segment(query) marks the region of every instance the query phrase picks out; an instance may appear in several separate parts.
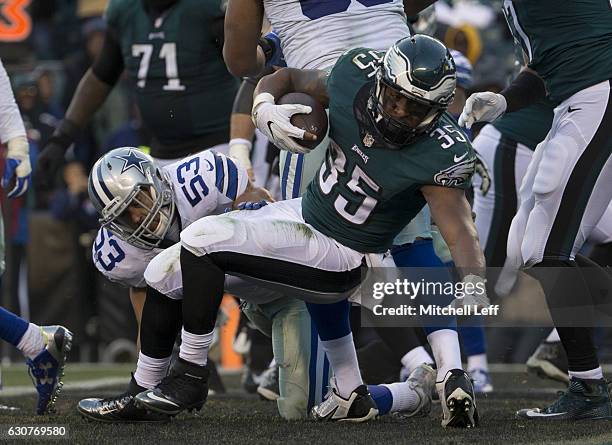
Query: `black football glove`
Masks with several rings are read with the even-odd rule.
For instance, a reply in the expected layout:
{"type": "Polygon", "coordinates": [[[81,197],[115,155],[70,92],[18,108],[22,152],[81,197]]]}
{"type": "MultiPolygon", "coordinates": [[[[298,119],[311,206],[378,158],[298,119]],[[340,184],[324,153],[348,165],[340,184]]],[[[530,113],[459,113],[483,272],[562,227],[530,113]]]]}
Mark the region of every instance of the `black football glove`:
{"type": "Polygon", "coordinates": [[[78,130],[76,126],[69,121],[63,120],[45,145],[38,157],[35,175],[35,179],[39,187],[48,189],[54,185],[54,181],[65,162],[65,152],[75,140],[78,130]]]}

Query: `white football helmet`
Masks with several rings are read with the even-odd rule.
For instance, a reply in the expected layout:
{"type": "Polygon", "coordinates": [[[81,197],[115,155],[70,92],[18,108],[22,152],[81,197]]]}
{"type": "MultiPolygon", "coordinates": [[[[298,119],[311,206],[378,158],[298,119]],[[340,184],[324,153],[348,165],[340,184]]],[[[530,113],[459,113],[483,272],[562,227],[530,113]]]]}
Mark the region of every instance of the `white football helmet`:
{"type": "Polygon", "coordinates": [[[89,176],[88,185],[89,196],[94,206],[101,216],[100,223],[116,235],[132,245],[147,249],[155,248],[162,242],[173,220],[175,208],[171,183],[167,179],[162,170],[156,166],[153,159],[134,147],[124,147],[111,150],[95,163],[89,176]]]}

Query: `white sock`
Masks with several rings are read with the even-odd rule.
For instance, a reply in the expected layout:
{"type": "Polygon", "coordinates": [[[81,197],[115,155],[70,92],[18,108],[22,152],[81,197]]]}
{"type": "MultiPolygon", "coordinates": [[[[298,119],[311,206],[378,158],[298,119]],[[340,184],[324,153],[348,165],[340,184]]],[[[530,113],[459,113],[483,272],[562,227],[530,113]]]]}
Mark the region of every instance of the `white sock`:
{"type": "Polygon", "coordinates": [[[154,388],[162,379],[167,373],[171,358],[170,356],[166,358],[159,359],[150,357],[140,352],[139,355],[136,372],[134,373],[134,377],[138,385],[145,388],[150,389],[154,388]]]}
{"type": "Polygon", "coordinates": [[[560,337],[557,330],[555,329],[553,329],[550,333],[546,339],[546,342],[551,342],[549,343],[556,342],[561,342],[560,337]]]}
{"type": "Polygon", "coordinates": [[[384,384],[380,385],[388,388],[392,395],[393,401],[389,413],[414,410],[417,406],[420,399],[419,397],[407,382],[396,383],[389,384],[384,384]]]}
{"type": "Polygon", "coordinates": [[[41,353],[47,344],[47,338],[39,326],[30,322],[28,328],[16,347],[29,359],[33,359],[41,353]]]}
{"type": "Polygon", "coordinates": [[[486,353],[472,355],[467,358],[467,368],[469,372],[476,369],[480,369],[488,371],[488,363],[486,353]]]}
{"type": "Polygon", "coordinates": [[[326,353],[335,376],[336,385],[339,395],[344,398],[348,398],[352,391],[359,386],[363,384],[361,377],[356,353],[352,333],[337,339],[321,341],[321,345],[326,353]]]}
{"type": "Polygon", "coordinates": [[[603,374],[601,366],[591,370],[578,372],[574,371],[567,371],[571,379],[573,377],[586,380],[603,379],[603,374]]]}
{"type": "Polygon", "coordinates": [[[206,366],[209,346],[212,343],[214,330],[206,334],[195,334],[187,332],[183,327],[181,335],[181,344],[179,353],[179,357],[191,363],[202,366],[206,366]]]}
{"type": "Polygon", "coordinates": [[[414,348],[407,353],[401,358],[401,363],[408,371],[410,374],[415,368],[424,363],[433,364],[434,362],[433,358],[429,354],[423,346],[419,346],[414,348]]]}
{"type": "Polygon", "coordinates": [[[427,337],[428,341],[431,346],[437,368],[437,381],[440,382],[445,378],[447,372],[452,369],[462,369],[462,364],[457,331],[449,329],[442,329],[430,333],[427,337]]]}

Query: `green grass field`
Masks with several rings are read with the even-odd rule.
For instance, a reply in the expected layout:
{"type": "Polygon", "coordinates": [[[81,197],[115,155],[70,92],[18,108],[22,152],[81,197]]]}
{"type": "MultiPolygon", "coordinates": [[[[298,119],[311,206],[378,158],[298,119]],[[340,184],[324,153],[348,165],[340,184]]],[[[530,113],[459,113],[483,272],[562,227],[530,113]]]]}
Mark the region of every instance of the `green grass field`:
{"type": "MultiPolygon", "coordinates": [[[[364,444],[392,443],[419,444],[546,444],[612,444],[612,422],[551,423],[542,424],[516,420],[513,413],[520,408],[541,405],[555,396],[554,390],[559,388],[520,373],[494,373],[493,378],[498,392],[488,397],[479,399],[482,427],[472,430],[443,430],[439,424],[440,406],[435,406],[429,418],[403,419],[387,416],[366,424],[317,424],[310,421],[284,421],[277,415],[275,403],[260,400],[255,396],[243,394],[238,386],[238,376],[225,376],[224,381],[229,390],[227,395],[212,396],[199,414],[183,414],[164,425],[104,424],[85,422],[74,409],[80,398],[96,396],[111,396],[121,391],[122,386],[83,390],[78,385],[98,378],[123,377],[127,380],[131,367],[68,366],[66,378],[67,389],[58,402],[59,414],[49,417],[33,416],[34,395],[0,396],[0,404],[15,406],[20,410],[0,412],[0,426],[6,429],[8,425],[63,424],[68,426],[70,437],[63,442],[79,444],[130,444],[135,443],[158,444],[214,444],[289,443],[364,444]]],[[[4,370],[6,390],[24,383],[25,368],[4,370]]],[[[31,439],[16,441],[10,443],[35,443],[31,439]]]]}

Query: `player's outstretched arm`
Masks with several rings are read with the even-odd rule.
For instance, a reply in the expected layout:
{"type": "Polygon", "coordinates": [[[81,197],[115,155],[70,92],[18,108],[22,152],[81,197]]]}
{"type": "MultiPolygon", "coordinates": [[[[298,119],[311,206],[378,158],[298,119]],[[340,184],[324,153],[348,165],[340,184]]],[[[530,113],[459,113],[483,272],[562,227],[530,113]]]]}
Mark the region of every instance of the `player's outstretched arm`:
{"type": "Polygon", "coordinates": [[[470,207],[465,197],[464,191],[460,189],[435,186],[423,186],[421,190],[430,207],[432,216],[450,250],[454,262],[465,286],[465,296],[457,299],[453,304],[473,305],[484,307],[489,305],[489,300],[487,296],[485,282],[485,261],[483,253],[480,247],[476,228],[473,221],[470,207]]]}
{"type": "Polygon", "coordinates": [[[6,156],[6,161],[4,174],[2,178],[2,188],[12,187],[8,192],[8,197],[12,198],[20,196],[26,191],[30,182],[31,169],[29,157],[29,145],[27,140],[26,133],[19,109],[15,101],[8,75],[0,60],[0,143],[6,143],[8,148],[6,156]]]}
{"type": "Polygon", "coordinates": [[[121,49],[112,32],[107,30],[102,50],[92,66],[81,79],[69,106],[65,117],[45,146],[38,159],[36,175],[40,183],[49,187],[63,163],[64,153],[77,137],[80,130],[87,125],[95,112],[99,109],[106,99],[122,72],[124,67],[121,49]]]}
{"type": "Polygon", "coordinates": [[[263,51],[257,44],[261,33],[263,16],[263,0],[229,0],[227,6],[224,25],[224,39],[223,56],[228,69],[232,74],[242,77],[257,75],[265,67],[265,57],[263,51]]]}
{"type": "Polygon", "coordinates": [[[473,274],[482,276],[485,269],[485,259],[480,245],[476,228],[473,221],[470,207],[462,189],[437,186],[424,186],[421,190],[430,207],[432,217],[449,248],[454,262],[462,276],[473,274]]]}
{"type": "Polygon", "coordinates": [[[537,102],[546,96],[546,89],[543,81],[536,72],[526,66],[523,69],[510,85],[499,93],[487,92],[480,92],[472,94],[467,100],[458,121],[459,125],[471,128],[473,123],[483,121],[488,122],[492,122],[506,112],[514,112],[526,107],[537,102]]]}

